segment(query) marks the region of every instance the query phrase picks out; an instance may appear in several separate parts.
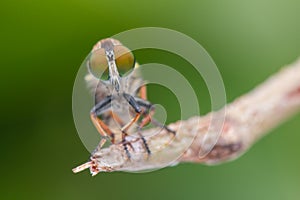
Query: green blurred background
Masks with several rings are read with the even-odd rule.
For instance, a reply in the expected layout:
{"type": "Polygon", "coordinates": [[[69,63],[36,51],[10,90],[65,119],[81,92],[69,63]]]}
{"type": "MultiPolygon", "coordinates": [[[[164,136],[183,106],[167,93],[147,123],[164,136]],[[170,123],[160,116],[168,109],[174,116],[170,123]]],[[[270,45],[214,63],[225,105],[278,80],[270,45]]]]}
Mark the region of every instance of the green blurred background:
{"type": "MultiPolygon", "coordinates": [[[[229,102],[248,91],[283,66],[296,60],[300,54],[300,1],[294,0],[277,1],[269,0],[242,1],[238,0],[216,1],[136,1],[56,0],[48,1],[26,0],[1,0],[0,5],[1,74],[0,84],[1,90],[1,174],[0,199],[229,199],[299,199],[300,195],[299,124],[300,116],[295,117],[275,130],[256,144],[248,153],[234,162],[212,167],[195,164],[184,164],[145,174],[115,173],[103,173],[91,178],[88,171],[74,175],[70,169],[88,159],[89,153],[79,139],[72,119],[72,86],[79,66],[96,41],[129,29],[147,26],[155,26],[173,29],[188,35],[204,46],[216,63],[223,77],[229,102]]],[[[149,50],[148,53],[137,52],[137,58],[141,63],[158,62],[170,65],[184,73],[199,92],[201,110],[203,114],[210,110],[209,97],[200,77],[192,76],[192,68],[182,60],[173,55],[163,52],[149,50]]],[[[161,101],[165,104],[169,114],[168,122],[176,121],[178,116],[177,110],[172,110],[172,95],[155,95],[161,88],[151,87],[149,93],[151,101],[161,101]]]]}

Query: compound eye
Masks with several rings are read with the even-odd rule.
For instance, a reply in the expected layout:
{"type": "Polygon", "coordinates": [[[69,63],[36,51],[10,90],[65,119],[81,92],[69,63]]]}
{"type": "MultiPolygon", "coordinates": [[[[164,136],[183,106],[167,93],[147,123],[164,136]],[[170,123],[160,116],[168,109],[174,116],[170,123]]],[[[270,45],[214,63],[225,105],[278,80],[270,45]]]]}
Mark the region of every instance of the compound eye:
{"type": "Polygon", "coordinates": [[[88,61],[88,68],[91,74],[97,78],[100,79],[105,79],[107,80],[109,75],[108,66],[108,62],[106,57],[105,50],[102,48],[99,49],[93,52],[92,53],[89,58],[88,61]]]}
{"type": "Polygon", "coordinates": [[[129,49],[124,46],[120,45],[116,45],[118,46],[114,46],[115,61],[118,69],[119,73],[121,76],[128,72],[134,67],[135,63],[135,59],[133,54],[129,49]]]}

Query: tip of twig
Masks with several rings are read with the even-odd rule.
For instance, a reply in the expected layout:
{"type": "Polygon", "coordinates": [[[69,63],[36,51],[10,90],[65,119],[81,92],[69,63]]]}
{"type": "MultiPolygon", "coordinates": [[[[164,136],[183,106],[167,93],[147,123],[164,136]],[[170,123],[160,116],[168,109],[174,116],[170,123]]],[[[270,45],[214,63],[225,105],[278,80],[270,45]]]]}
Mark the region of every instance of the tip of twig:
{"type": "Polygon", "coordinates": [[[82,171],[86,169],[91,167],[93,163],[91,162],[93,161],[88,161],[90,162],[87,162],[77,167],[72,169],[73,173],[77,173],[82,171]]]}

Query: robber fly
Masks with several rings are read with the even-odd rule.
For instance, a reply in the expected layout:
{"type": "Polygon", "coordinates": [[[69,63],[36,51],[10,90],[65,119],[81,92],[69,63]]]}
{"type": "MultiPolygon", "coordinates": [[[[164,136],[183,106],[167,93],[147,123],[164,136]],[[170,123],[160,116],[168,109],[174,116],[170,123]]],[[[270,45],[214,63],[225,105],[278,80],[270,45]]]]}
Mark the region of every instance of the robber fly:
{"type": "Polygon", "coordinates": [[[85,78],[89,86],[93,90],[95,97],[95,106],[91,109],[90,116],[92,121],[98,132],[102,135],[101,146],[108,140],[113,144],[124,142],[124,148],[130,158],[124,138],[129,134],[136,134],[143,139],[145,148],[146,148],[149,155],[151,152],[146,141],[140,133],[141,128],[150,123],[163,128],[175,135],[175,132],[170,129],[166,126],[161,124],[152,117],[154,113],[154,106],[147,100],[146,87],[143,83],[141,75],[135,71],[139,66],[130,50],[124,46],[117,40],[109,38],[99,41],[93,48],[86,62],[89,73],[85,78]]]}
{"type": "Polygon", "coordinates": [[[154,107],[147,99],[146,87],[140,73],[136,70],[139,66],[130,50],[124,46],[117,40],[109,38],[100,41],[94,46],[86,61],[86,65],[88,69],[88,73],[85,78],[88,85],[95,97],[95,106],[91,109],[90,116],[94,125],[102,137],[101,141],[91,156],[90,161],[75,168],[72,170],[76,173],[90,167],[93,175],[97,174],[100,169],[93,155],[97,154],[108,139],[113,144],[118,144],[123,145],[125,151],[128,159],[130,159],[130,154],[127,145],[132,145],[132,140],[126,141],[127,136],[138,134],[137,141],[141,141],[147,154],[150,155],[151,151],[148,146],[147,141],[140,133],[142,128],[149,123],[164,129],[174,137],[176,133],[153,118],[154,112],[154,107]]]}

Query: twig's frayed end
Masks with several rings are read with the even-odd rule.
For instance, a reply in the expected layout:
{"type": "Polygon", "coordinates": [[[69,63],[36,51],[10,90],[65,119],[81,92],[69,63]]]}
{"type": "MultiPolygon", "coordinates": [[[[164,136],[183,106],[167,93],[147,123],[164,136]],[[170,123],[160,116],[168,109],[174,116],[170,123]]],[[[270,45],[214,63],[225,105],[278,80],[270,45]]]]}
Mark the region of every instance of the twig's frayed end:
{"type": "Polygon", "coordinates": [[[86,169],[90,168],[90,172],[92,176],[93,176],[97,175],[100,171],[98,170],[97,166],[94,161],[90,161],[88,162],[87,162],[77,167],[72,169],[73,172],[76,173],[80,172],[86,169]]]}
{"type": "Polygon", "coordinates": [[[93,166],[93,162],[92,161],[88,161],[90,162],[87,162],[77,167],[72,169],[73,172],[76,173],[80,172],[88,168],[91,168],[93,166]]]}
{"type": "Polygon", "coordinates": [[[77,167],[72,169],[73,172],[76,173],[77,173],[89,168],[90,170],[91,175],[93,176],[97,175],[100,171],[98,168],[98,166],[97,161],[96,163],[94,159],[91,159],[91,161],[85,163],[77,167]]]}
{"type": "Polygon", "coordinates": [[[91,156],[90,161],[83,164],[77,167],[72,169],[73,172],[76,173],[80,172],[89,168],[91,175],[94,176],[98,174],[100,172],[109,172],[114,170],[111,167],[105,166],[100,162],[93,156],[91,156]]]}

